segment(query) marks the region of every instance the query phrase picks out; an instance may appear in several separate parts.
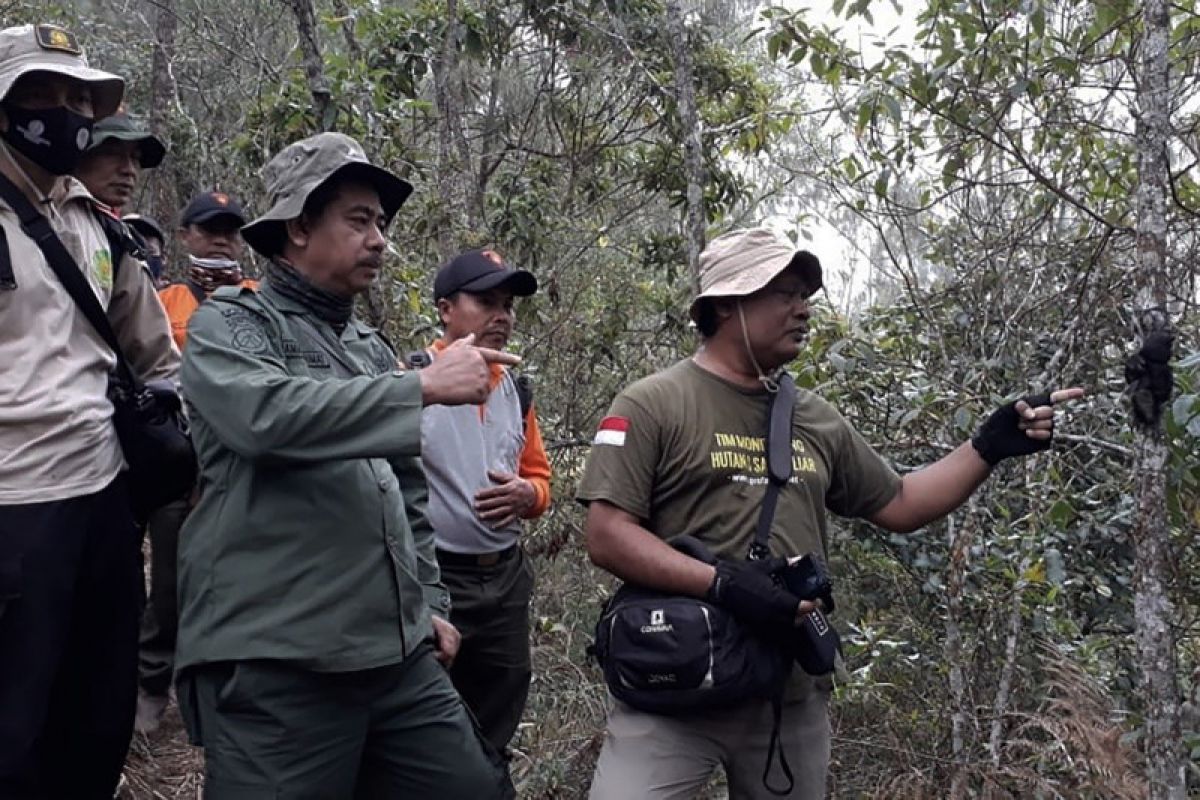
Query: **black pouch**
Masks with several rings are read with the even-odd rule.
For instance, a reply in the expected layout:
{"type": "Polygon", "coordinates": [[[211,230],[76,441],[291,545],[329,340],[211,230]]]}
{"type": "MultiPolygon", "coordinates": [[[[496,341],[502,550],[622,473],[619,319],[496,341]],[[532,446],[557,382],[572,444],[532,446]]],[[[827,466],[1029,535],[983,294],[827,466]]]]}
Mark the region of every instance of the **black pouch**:
{"type": "Polygon", "coordinates": [[[728,612],[697,598],[665,594],[626,583],[610,598],[596,626],[594,651],[612,696],[638,710],[665,715],[676,715],[706,709],[728,707],[750,699],[771,699],[779,693],[790,671],[791,658],[784,648],[753,635],[728,612]]]}
{"type": "Polygon", "coordinates": [[[820,610],[814,610],[807,615],[795,633],[795,659],[807,674],[815,676],[825,675],[834,671],[838,652],[840,652],[840,637],[835,629],[820,610]]]}
{"type": "Polygon", "coordinates": [[[197,462],[179,397],[171,388],[149,384],[133,388],[129,382],[115,377],[110,380],[108,396],[114,407],[113,421],[129,470],[128,480],[131,508],[137,522],[144,522],[153,511],[184,496],[196,482],[197,462]]]}

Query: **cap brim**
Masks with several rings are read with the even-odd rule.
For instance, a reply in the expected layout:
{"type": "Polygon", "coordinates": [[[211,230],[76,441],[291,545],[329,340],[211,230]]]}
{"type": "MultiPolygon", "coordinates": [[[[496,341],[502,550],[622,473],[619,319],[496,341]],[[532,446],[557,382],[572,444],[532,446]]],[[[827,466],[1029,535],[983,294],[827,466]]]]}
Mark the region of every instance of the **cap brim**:
{"type": "Polygon", "coordinates": [[[779,275],[793,266],[797,266],[802,277],[812,286],[809,298],[823,287],[823,271],[818,258],[806,249],[793,252],[787,259],[783,258],[760,267],[752,278],[746,281],[739,281],[735,291],[727,284],[717,284],[696,296],[689,307],[689,315],[693,321],[697,321],[699,305],[702,300],[711,297],[746,297],[764,288],[779,275]]]}
{"type": "Polygon", "coordinates": [[[139,144],[139,163],[142,169],[151,169],[161,165],[167,151],[165,145],[154,135],[141,132],[125,131],[107,131],[93,137],[89,151],[96,148],[106,140],[113,139],[120,141],[135,142],[139,144]]]}
{"type": "Polygon", "coordinates": [[[460,286],[458,290],[473,293],[483,292],[498,287],[508,288],[514,296],[527,297],[535,294],[538,288],[538,282],[533,274],[524,270],[498,270],[479,277],[460,286]]]}
{"type": "Polygon", "coordinates": [[[385,219],[389,222],[412,193],[413,185],[380,167],[364,162],[350,162],[339,167],[311,185],[280,199],[265,213],[241,229],[243,239],[250,247],[263,256],[270,257],[277,255],[281,234],[280,230],[286,221],[299,217],[309,196],[320,186],[337,177],[346,175],[367,183],[374,187],[379,196],[385,219]]]}
{"type": "Polygon", "coordinates": [[[45,54],[27,54],[13,59],[19,62],[24,59],[28,63],[13,65],[10,61],[4,75],[0,80],[0,99],[6,97],[11,88],[21,77],[34,72],[44,72],[58,74],[79,80],[89,85],[92,93],[93,120],[98,121],[117,112],[124,94],[124,79],[114,74],[69,63],[57,63],[45,60],[45,54]]]}
{"type": "Polygon", "coordinates": [[[246,221],[244,216],[236,212],[225,208],[219,209],[210,209],[195,215],[183,223],[184,226],[195,224],[201,224],[223,216],[228,216],[237,221],[239,226],[245,225],[246,221]]]}

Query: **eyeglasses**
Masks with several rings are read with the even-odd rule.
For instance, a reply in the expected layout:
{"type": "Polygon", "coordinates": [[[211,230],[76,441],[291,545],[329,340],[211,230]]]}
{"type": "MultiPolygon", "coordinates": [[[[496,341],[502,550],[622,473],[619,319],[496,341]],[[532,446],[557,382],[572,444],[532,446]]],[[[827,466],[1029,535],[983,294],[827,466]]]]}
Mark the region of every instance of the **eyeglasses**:
{"type": "Polygon", "coordinates": [[[803,284],[799,284],[792,286],[785,286],[769,287],[762,290],[766,293],[777,296],[782,300],[790,304],[794,304],[800,301],[807,301],[812,293],[807,285],[803,284]]]}

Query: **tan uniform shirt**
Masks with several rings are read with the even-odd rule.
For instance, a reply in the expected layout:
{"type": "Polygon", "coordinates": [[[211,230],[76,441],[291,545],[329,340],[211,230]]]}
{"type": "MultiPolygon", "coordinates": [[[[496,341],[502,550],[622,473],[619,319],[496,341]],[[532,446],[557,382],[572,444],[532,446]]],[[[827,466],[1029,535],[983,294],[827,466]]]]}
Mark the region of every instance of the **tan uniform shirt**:
{"type": "MultiPolygon", "coordinates": [[[[115,366],[115,356],[83,315],[46,262],[39,247],[21,230],[18,218],[7,204],[0,200],[0,223],[6,236],[17,288],[0,292],[0,506],[59,500],[100,491],[123,469],[123,458],[111,420],[112,408],[106,397],[108,374],[115,366]]],[[[176,379],[180,355],[171,340],[168,322],[145,264],[127,255],[121,265],[115,287],[107,239],[91,208],[94,201],[80,182],[68,178],[55,190],[51,223],[85,275],[106,310],[124,352],[135,372],[144,379],[176,379]]]]}

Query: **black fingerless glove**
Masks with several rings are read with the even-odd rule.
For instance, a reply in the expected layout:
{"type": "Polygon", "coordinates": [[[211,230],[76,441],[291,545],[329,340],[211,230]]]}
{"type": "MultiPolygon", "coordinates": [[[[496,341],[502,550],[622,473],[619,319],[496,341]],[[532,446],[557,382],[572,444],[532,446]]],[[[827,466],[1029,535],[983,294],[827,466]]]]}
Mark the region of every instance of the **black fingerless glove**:
{"type": "Polygon", "coordinates": [[[771,638],[790,632],[794,626],[799,599],[781,587],[772,576],[786,566],[786,560],[781,558],[770,558],[754,561],[719,560],[716,564],[716,576],[704,599],[729,611],[741,622],[761,636],[771,638]]]}
{"type": "MultiPolygon", "coordinates": [[[[991,414],[972,439],[972,444],[982,458],[989,464],[994,466],[1005,458],[1028,455],[1048,449],[1051,444],[1051,439],[1036,439],[1028,437],[1025,431],[1017,427],[1022,418],[1016,409],[1017,400],[1003,406],[991,414]]],[[[1021,398],[1032,408],[1050,404],[1050,395],[1044,393],[1021,398]]]]}

